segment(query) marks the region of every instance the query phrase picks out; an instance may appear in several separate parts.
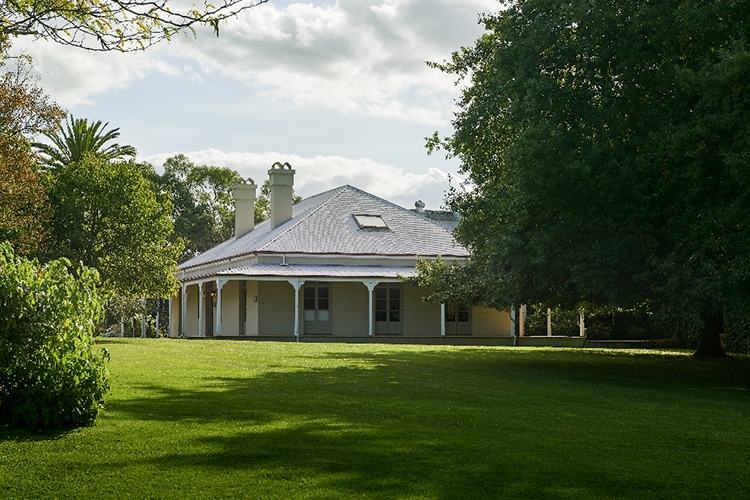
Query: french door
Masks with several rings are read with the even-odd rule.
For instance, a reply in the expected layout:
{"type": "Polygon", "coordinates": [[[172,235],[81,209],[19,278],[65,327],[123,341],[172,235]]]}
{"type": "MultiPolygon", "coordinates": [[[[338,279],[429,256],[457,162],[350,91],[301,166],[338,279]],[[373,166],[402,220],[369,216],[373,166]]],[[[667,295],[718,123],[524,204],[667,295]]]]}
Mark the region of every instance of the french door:
{"type": "Polygon", "coordinates": [[[216,313],[217,290],[216,285],[212,282],[205,283],[203,288],[204,292],[204,312],[205,316],[204,321],[204,335],[211,338],[214,334],[214,328],[216,313]]]}
{"type": "Polygon", "coordinates": [[[376,334],[402,334],[402,293],[401,286],[397,284],[382,284],[375,287],[374,291],[375,295],[375,312],[376,334]]]}
{"type": "Polygon", "coordinates": [[[328,284],[320,284],[313,283],[304,285],[303,299],[304,333],[309,334],[331,334],[330,296],[330,289],[328,284]]]}
{"type": "Polygon", "coordinates": [[[459,303],[454,301],[445,302],[445,329],[446,335],[471,335],[470,316],[470,310],[468,305],[459,303]]]}

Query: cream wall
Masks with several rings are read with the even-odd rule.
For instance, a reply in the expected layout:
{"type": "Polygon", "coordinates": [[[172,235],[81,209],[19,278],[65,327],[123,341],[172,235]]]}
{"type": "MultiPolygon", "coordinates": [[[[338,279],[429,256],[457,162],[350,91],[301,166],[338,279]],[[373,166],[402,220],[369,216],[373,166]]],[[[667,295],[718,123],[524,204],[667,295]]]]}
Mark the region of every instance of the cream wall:
{"type": "Polygon", "coordinates": [[[181,293],[181,288],[177,295],[173,297],[170,302],[170,308],[169,312],[170,316],[169,331],[169,337],[178,337],[181,332],[181,293]]]}
{"type": "Polygon", "coordinates": [[[332,301],[331,305],[332,331],[332,336],[368,336],[368,316],[367,312],[369,301],[367,287],[361,283],[354,283],[339,282],[330,284],[332,301]]]}
{"type": "Polygon", "coordinates": [[[258,335],[294,336],[294,288],[288,281],[259,281],[258,286],[258,335]]]}
{"type": "Polygon", "coordinates": [[[240,298],[240,280],[230,280],[221,288],[222,298],[222,315],[221,313],[222,324],[221,335],[235,336],[240,334],[239,324],[240,320],[239,315],[240,306],[239,302],[240,298]]]}
{"type": "Polygon", "coordinates": [[[411,337],[414,336],[440,336],[441,332],[441,311],[440,304],[436,303],[426,303],[421,299],[426,294],[424,290],[412,285],[405,285],[401,288],[403,292],[402,311],[403,335],[411,337]]]}
{"type": "Polygon", "coordinates": [[[187,299],[186,304],[186,309],[185,327],[184,332],[186,336],[199,336],[199,324],[198,320],[199,312],[199,288],[197,284],[186,286],[187,299]]]}
{"type": "Polygon", "coordinates": [[[259,282],[255,281],[247,281],[247,315],[245,329],[245,335],[252,335],[256,336],[259,335],[259,309],[258,305],[260,300],[258,297],[259,282]]]}
{"type": "Polygon", "coordinates": [[[472,332],[473,336],[500,337],[511,337],[511,325],[509,312],[499,311],[495,309],[474,307],[471,312],[472,332]]]}

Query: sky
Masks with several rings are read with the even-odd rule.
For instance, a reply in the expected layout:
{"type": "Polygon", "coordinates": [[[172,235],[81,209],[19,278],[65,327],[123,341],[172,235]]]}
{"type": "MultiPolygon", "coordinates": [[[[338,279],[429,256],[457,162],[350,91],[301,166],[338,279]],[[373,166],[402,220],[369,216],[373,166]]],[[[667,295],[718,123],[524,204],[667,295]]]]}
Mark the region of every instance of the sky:
{"type": "Polygon", "coordinates": [[[442,209],[449,183],[459,186],[458,159],[446,159],[443,151],[428,156],[424,138],[436,131],[448,136],[460,91],[453,76],[428,67],[426,61],[443,62],[462,46],[470,46],[482,32],[478,14],[499,10],[498,0],[323,0],[302,2],[271,0],[222,23],[218,39],[208,30],[183,34],[140,53],[98,53],[60,46],[44,40],[16,39],[13,50],[31,55],[45,92],[78,119],[100,120],[120,129],[119,144],[130,144],[138,149],[138,160],[150,162],[159,170],[166,157],[185,153],[194,163],[231,168],[260,185],[274,161],[289,162],[295,170],[295,193],[306,197],[347,183],[410,209],[419,198],[431,209],[442,209]]]}

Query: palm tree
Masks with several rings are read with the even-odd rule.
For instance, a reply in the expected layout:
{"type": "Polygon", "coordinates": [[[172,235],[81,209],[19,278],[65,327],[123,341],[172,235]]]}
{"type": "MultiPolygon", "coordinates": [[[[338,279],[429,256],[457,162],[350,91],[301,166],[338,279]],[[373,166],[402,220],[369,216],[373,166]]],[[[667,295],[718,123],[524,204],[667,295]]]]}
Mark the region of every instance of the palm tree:
{"type": "Polygon", "coordinates": [[[80,161],[86,153],[96,154],[109,160],[120,159],[124,157],[136,157],[137,151],[133,146],[110,143],[120,135],[119,128],[105,130],[109,124],[96,121],[89,123],[87,119],[76,119],[69,115],[66,123],[59,125],[57,129],[43,134],[50,140],[52,144],[34,143],[35,148],[43,155],[43,164],[54,171],[72,163],[80,161]]]}

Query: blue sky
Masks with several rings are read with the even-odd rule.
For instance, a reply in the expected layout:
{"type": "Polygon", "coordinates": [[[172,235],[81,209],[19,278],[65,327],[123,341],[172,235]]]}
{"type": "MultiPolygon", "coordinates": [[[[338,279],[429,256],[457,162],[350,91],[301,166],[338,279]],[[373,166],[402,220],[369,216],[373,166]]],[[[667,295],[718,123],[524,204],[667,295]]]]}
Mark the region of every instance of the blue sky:
{"type": "Polygon", "coordinates": [[[442,61],[461,46],[471,44],[482,32],[477,15],[500,8],[497,0],[349,0],[300,2],[272,0],[222,24],[219,39],[207,31],[184,35],[139,54],[95,53],[59,46],[40,40],[18,40],[13,49],[30,54],[41,77],[41,84],[56,101],[78,117],[101,120],[121,129],[121,142],[137,147],[140,159],[160,167],[165,158],[181,152],[197,163],[229,167],[261,183],[273,161],[288,161],[296,170],[295,188],[299,195],[307,196],[348,183],[410,208],[417,199],[425,200],[428,208],[439,209],[448,186],[448,174],[455,176],[459,164],[441,154],[427,156],[423,138],[436,130],[448,135],[458,93],[452,77],[426,67],[425,60],[442,61]]]}

